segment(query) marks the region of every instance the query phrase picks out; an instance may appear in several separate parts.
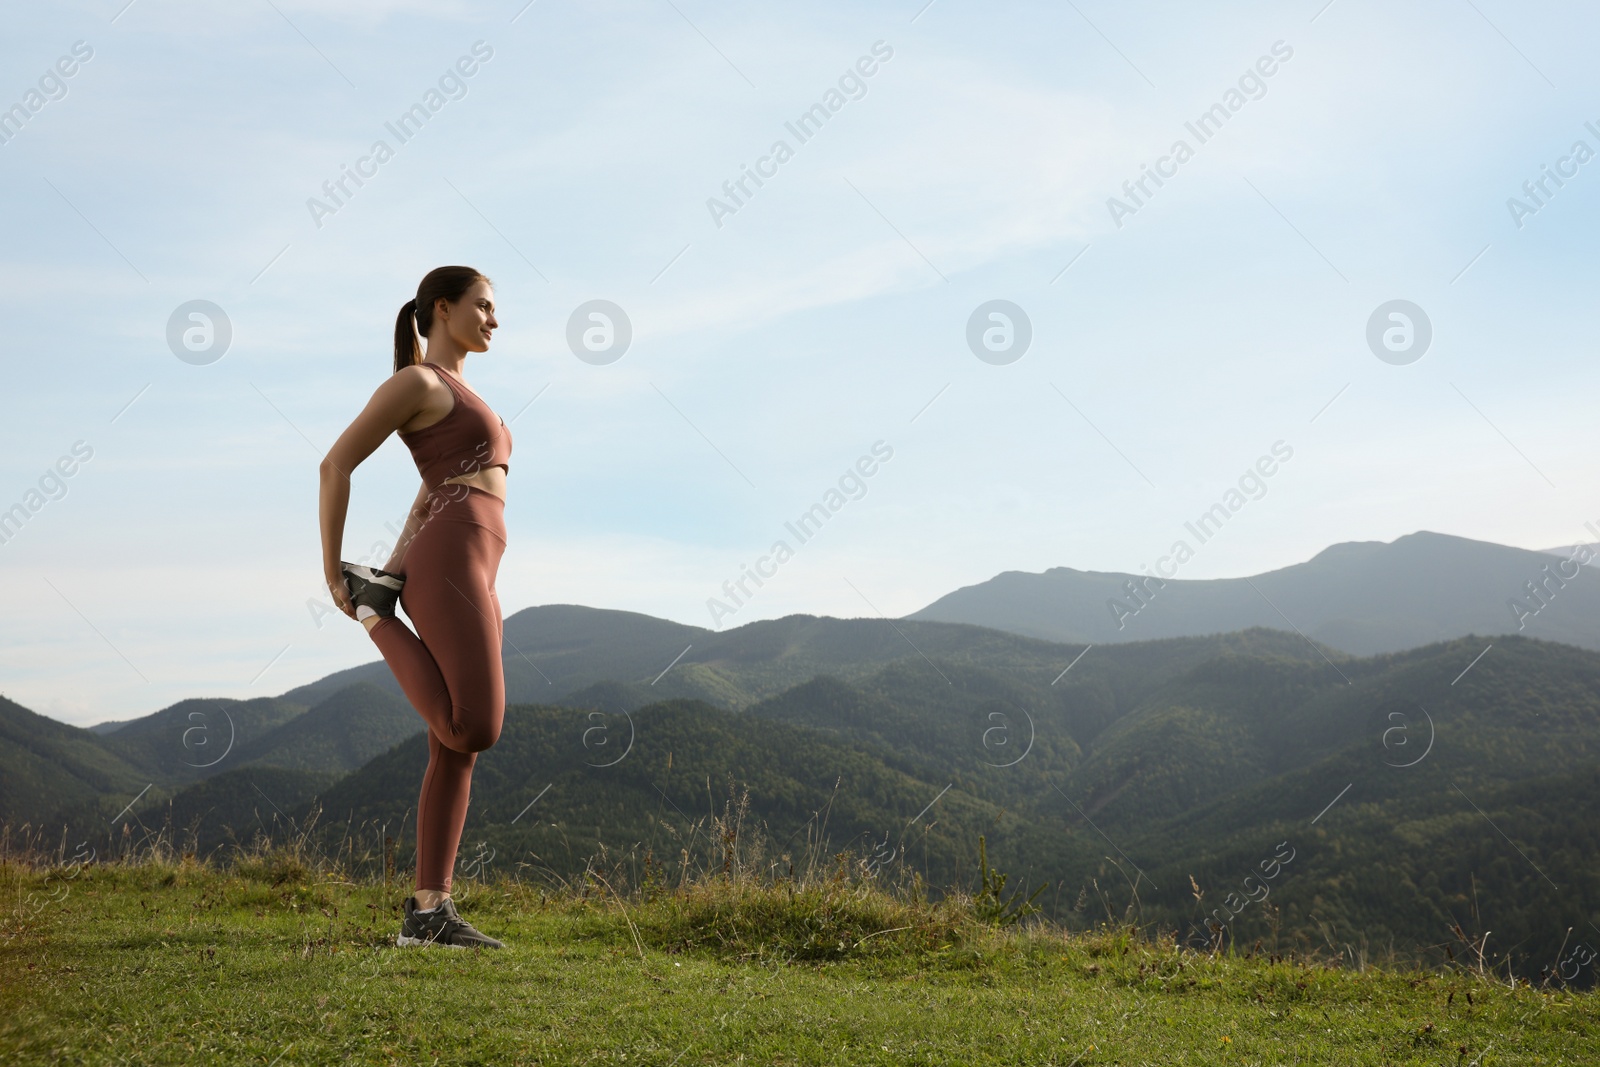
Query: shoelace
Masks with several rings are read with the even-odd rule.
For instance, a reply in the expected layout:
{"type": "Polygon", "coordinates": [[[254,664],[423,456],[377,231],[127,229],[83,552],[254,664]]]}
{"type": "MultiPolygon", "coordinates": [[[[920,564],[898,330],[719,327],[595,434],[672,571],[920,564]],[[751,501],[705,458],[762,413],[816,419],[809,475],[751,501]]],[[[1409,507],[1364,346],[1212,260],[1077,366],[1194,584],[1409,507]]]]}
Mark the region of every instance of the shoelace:
{"type": "Polygon", "coordinates": [[[473,933],[477,933],[466,920],[446,914],[440,918],[440,926],[438,932],[432,936],[432,940],[441,940],[448,933],[469,931],[473,933]]]}

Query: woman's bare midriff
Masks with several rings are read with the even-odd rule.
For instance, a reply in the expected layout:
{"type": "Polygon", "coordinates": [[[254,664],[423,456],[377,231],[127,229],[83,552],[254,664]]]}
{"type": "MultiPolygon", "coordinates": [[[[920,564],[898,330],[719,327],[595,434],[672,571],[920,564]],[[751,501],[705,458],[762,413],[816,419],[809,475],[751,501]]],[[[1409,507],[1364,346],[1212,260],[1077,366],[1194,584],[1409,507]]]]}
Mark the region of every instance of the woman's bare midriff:
{"type": "Polygon", "coordinates": [[[452,477],[444,480],[441,484],[461,484],[479,488],[491,493],[504,501],[506,496],[507,471],[503,468],[497,466],[485,468],[472,474],[452,477]]]}

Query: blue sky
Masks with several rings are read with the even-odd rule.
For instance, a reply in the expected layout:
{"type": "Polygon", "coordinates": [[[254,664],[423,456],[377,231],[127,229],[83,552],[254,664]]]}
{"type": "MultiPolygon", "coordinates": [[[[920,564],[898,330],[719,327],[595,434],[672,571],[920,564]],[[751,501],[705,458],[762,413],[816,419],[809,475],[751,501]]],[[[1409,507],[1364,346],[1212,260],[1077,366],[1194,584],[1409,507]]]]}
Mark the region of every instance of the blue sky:
{"type": "MultiPolygon", "coordinates": [[[[99,0],[12,11],[0,50],[0,107],[39,105],[0,148],[7,416],[0,431],[0,507],[30,511],[0,550],[0,686],[11,699],[78,725],[145,714],[184,697],[268,695],[377,656],[358,624],[307,607],[320,596],[316,461],[388,372],[394,313],[431,266],[467,262],[494,279],[502,330],[465,374],[515,429],[500,596],[506,609],[576,602],[711,626],[709,604],[880,440],[893,452],[850,500],[720,627],[793,613],[899,616],[1003,570],[1141,570],[1280,440],[1293,451],[1250,503],[1182,569],[1183,578],[1251,574],[1304,560],[1329,544],[1431,530],[1538,549],[1587,539],[1600,510],[1592,469],[1594,234],[1600,162],[1572,160],[1574,141],[1600,151],[1592,55],[1597,13],[1576,3],[1424,2],[977,5],[956,0],[777,6],[682,1],[506,3],[99,0]],[[619,360],[579,360],[567,344],[568,317],[595,298],[623,308],[634,336],[619,360]],[[1368,318],[1393,299],[1421,307],[1433,336],[1422,358],[1393,365],[1367,346],[1368,318]],[[1021,307],[1033,335],[1020,359],[989,363],[968,348],[968,318],[991,299],[1021,307]],[[220,306],[233,335],[221,359],[186,363],[167,344],[168,319],[194,299],[220,306]],[[307,206],[381,140],[393,151],[330,215],[307,206]],[[1548,166],[1570,174],[1519,221],[1506,205],[1548,166]],[[1107,201],[1158,163],[1170,176],[1118,219],[1107,201]],[[707,202],[758,164],[770,175],[728,214],[707,202]],[[433,91],[438,110],[403,144],[385,127],[433,91]],[[803,144],[786,126],[818,103],[837,107],[803,144]],[[1185,127],[1220,102],[1227,119],[1203,143],[1185,127]],[[1181,138],[1193,156],[1161,163],[1181,138]]],[[[393,439],[357,471],[344,556],[359,559],[404,513],[418,482],[408,453],[393,439]]]]}

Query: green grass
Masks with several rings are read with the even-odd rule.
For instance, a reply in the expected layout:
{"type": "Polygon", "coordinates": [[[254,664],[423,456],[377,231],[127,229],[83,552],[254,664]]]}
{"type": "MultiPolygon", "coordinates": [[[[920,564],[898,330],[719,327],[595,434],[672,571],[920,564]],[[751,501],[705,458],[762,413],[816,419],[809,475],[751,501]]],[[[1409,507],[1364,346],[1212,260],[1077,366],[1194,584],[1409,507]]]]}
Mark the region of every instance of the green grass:
{"type": "Polygon", "coordinates": [[[968,897],[929,903],[914,892],[886,891],[839,868],[799,885],[707,875],[618,895],[600,880],[553,889],[511,880],[458,882],[455,896],[466,919],[509,945],[498,952],[393,947],[405,886],[368,882],[275,852],[219,870],[184,860],[51,868],[0,864],[0,1061],[9,1064],[677,1064],[1107,1064],[1572,1065],[1600,1063],[1600,996],[1534,988],[1470,971],[1348,971],[1314,961],[1197,953],[1125,928],[1070,934],[1043,926],[994,928],[978,921],[968,897]]]}

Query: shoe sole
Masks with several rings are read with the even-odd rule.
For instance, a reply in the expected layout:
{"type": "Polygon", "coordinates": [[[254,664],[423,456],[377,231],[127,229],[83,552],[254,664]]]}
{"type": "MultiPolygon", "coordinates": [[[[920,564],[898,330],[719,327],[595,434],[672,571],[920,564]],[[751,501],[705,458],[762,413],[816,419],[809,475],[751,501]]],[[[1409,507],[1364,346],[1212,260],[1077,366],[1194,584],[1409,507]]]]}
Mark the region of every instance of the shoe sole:
{"type": "Polygon", "coordinates": [[[440,942],[425,938],[415,938],[402,935],[397,938],[397,945],[402,947],[415,946],[431,946],[460,949],[465,949],[470,946],[440,942]]]}
{"type": "Polygon", "coordinates": [[[505,945],[493,946],[482,944],[458,944],[422,938],[412,938],[401,934],[397,939],[397,946],[404,947],[426,947],[430,946],[462,950],[477,948],[492,951],[505,945]]]}
{"type": "Polygon", "coordinates": [[[398,592],[403,587],[403,580],[392,576],[386,573],[380,575],[375,569],[360,565],[344,564],[345,571],[369,583],[398,592]]]}
{"type": "Polygon", "coordinates": [[[394,618],[394,607],[403,589],[404,579],[363,565],[356,565],[341,561],[341,566],[345,581],[346,590],[355,609],[356,620],[364,622],[371,617],[394,618]],[[364,601],[370,597],[369,588],[383,591],[389,595],[378,594],[380,606],[376,608],[364,601]]]}

